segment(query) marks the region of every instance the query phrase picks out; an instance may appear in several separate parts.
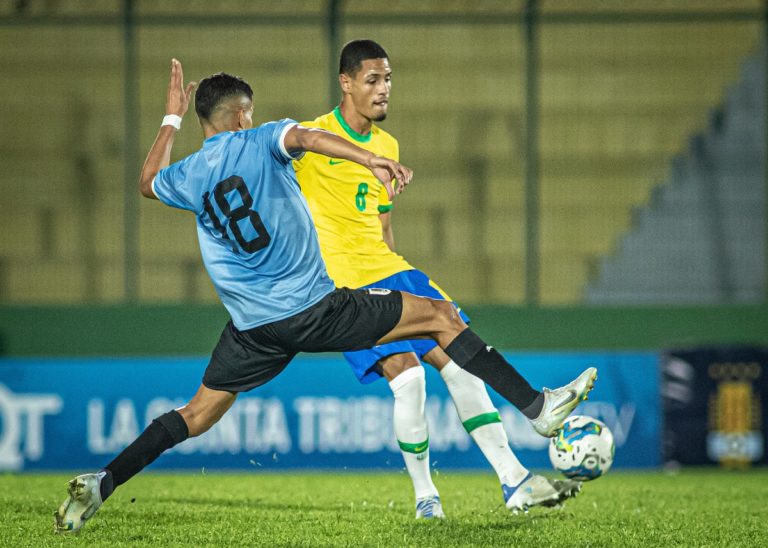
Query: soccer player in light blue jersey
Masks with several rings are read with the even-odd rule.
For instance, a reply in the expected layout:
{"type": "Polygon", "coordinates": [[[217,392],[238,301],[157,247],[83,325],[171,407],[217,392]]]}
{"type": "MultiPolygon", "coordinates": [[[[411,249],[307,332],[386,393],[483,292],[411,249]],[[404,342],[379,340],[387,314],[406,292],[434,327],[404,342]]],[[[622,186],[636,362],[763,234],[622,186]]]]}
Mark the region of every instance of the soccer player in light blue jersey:
{"type": "MultiPolygon", "coordinates": [[[[173,59],[167,95],[166,116],[142,169],[139,187],[143,196],[195,213],[202,258],[230,318],[215,348],[197,393],[186,405],[157,417],[140,436],[99,472],[78,476],[69,482],[68,496],[55,514],[55,531],[76,533],[114,491],[171,447],[208,430],[225,414],[240,393],[264,384],[281,372],[298,352],[353,351],[400,339],[433,338],[457,364],[485,381],[516,406],[538,409],[538,428],[553,436],[568,415],[590,390],[597,371],[575,384],[553,391],[535,391],[500,354],[469,329],[450,302],[427,299],[396,290],[335,288],[325,270],[310,213],[296,181],[292,161],[308,151],[357,163],[369,169],[392,197],[411,181],[412,171],[393,160],[380,157],[324,130],[305,128],[288,119],[252,128],[252,90],[244,80],[222,73],[203,79],[195,95],[195,108],[205,136],[202,149],[179,162],[169,165],[174,136],[189,105],[194,83],[184,86],[181,63],[173,59]]],[[[519,490],[519,507],[558,502],[556,495],[543,498],[535,490],[519,490]]]]}

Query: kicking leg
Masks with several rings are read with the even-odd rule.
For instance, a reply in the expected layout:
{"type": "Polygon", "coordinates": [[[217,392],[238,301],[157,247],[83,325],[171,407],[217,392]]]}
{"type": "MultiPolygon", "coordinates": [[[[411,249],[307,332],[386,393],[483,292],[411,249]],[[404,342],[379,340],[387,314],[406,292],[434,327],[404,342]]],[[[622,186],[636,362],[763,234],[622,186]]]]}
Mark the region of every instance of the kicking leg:
{"type": "Polygon", "coordinates": [[[502,486],[516,486],[528,475],[528,470],[523,467],[512,451],[498,411],[492,403],[483,381],[461,368],[438,347],[423,356],[424,360],[438,370],[446,384],[459,416],[465,428],[496,472],[502,486]]]}
{"type": "Polygon", "coordinates": [[[124,483],[153,461],[162,453],[190,437],[196,437],[210,429],[234,403],[237,394],[229,392],[214,390],[201,385],[191,401],[179,409],[170,411],[154,420],[141,435],[109,464],[103,469],[112,476],[113,486],[111,490],[102,488],[103,501],[110,495],[113,489],[124,483]]]}
{"type": "Polygon", "coordinates": [[[385,357],[378,362],[381,372],[388,382],[394,396],[394,431],[409,474],[413,483],[416,501],[416,518],[444,517],[437,490],[431,478],[430,469],[428,425],[425,414],[425,402],[426,398],[424,370],[415,353],[400,353],[385,357]]]}
{"type": "Polygon", "coordinates": [[[483,380],[530,418],[536,417],[541,409],[542,394],[532,388],[526,380],[494,349],[486,344],[468,328],[459,315],[454,305],[450,302],[418,297],[403,292],[403,307],[400,321],[378,344],[409,338],[433,338],[451,359],[465,370],[483,380]]]}
{"type": "Polygon", "coordinates": [[[157,458],[160,454],[187,439],[202,434],[217,422],[235,401],[237,394],[223,391],[213,390],[201,385],[196,394],[188,404],[176,410],[171,411],[153,420],[140,436],[125,449],[110,463],[98,473],[80,475],[69,482],[69,495],[56,513],[55,531],[60,532],[77,532],[112,493],[116,487],[124,483],[157,458]]]}
{"type": "Polygon", "coordinates": [[[521,486],[525,483],[533,488],[538,495],[524,504],[552,506],[563,503],[566,499],[576,496],[581,488],[581,483],[569,480],[551,480],[533,475],[521,464],[509,446],[509,442],[498,411],[493,405],[483,382],[479,379],[463,370],[444,353],[440,348],[436,347],[423,356],[423,360],[439,370],[447,386],[463,424],[496,472],[501,484],[502,493],[505,504],[514,511],[523,505],[520,498],[521,486]]]}
{"type": "Polygon", "coordinates": [[[544,436],[553,436],[566,418],[580,402],[585,399],[597,376],[596,368],[589,368],[567,386],[554,390],[535,391],[529,384],[492,346],[488,345],[469,328],[459,316],[453,303],[419,297],[403,292],[401,318],[397,325],[378,342],[381,343],[412,338],[432,338],[454,362],[470,373],[483,380],[530,419],[535,430],[544,436]]]}

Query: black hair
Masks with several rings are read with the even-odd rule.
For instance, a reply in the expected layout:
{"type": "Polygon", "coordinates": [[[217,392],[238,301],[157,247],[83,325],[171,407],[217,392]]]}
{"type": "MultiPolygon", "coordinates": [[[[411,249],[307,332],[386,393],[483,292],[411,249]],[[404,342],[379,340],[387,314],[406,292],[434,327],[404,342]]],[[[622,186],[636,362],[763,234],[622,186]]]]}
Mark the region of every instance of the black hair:
{"type": "Polygon", "coordinates": [[[239,77],[222,72],[212,75],[201,80],[195,94],[195,110],[197,114],[201,119],[208,120],[212,113],[221,102],[232,97],[243,96],[247,96],[249,100],[252,100],[253,92],[249,84],[239,77]]]}
{"type": "Polygon", "coordinates": [[[340,55],[339,69],[339,73],[354,76],[357,71],[360,70],[362,62],[368,59],[388,58],[386,51],[379,44],[374,41],[366,39],[349,41],[343,48],[340,55]]]}

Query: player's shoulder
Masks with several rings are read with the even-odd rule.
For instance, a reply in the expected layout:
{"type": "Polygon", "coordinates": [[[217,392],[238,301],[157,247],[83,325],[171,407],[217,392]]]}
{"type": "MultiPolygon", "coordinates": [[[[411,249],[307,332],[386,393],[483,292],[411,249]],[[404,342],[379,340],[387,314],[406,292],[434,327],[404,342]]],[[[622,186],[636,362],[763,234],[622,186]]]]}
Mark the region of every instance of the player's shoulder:
{"type": "Polygon", "coordinates": [[[242,138],[246,138],[263,133],[273,132],[275,129],[297,124],[298,122],[289,118],[284,118],[280,120],[271,120],[260,124],[251,128],[243,129],[239,131],[228,132],[242,138]]]}
{"type": "Polygon", "coordinates": [[[253,143],[276,141],[281,138],[285,131],[293,125],[298,123],[294,120],[287,118],[283,119],[265,122],[255,127],[233,132],[229,132],[232,139],[235,140],[239,139],[245,142],[255,142],[253,143]]]}
{"type": "Polygon", "coordinates": [[[374,124],[372,130],[375,136],[383,142],[396,146],[398,145],[397,139],[391,134],[379,126],[374,124]]]}
{"type": "Polygon", "coordinates": [[[389,140],[396,141],[396,138],[390,133],[381,127],[376,124],[372,124],[372,131],[381,138],[389,140]]]}
{"type": "Polygon", "coordinates": [[[311,128],[330,129],[333,124],[333,114],[334,113],[330,112],[317,117],[313,120],[304,121],[300,122],[300,125],[311,128]]]}
{"type": "Polygon", "coordinates": [[[262,135],[274,129],[275,121],[270,121],[251,128],[238,131],[230,132],[230,138],[235,139],[240,139],[246,141],[258,139],[262,135]]]}
{"type": "Polygon", "coordinates": [[[399,143],[395,137],[383,129],[373,124],[372,130],[373,138],[377,144],[376,147],[380,154],[383,154],[397,159],[399,155],[399,143]]]}
{"type": "Polygon", "coordinates": [[[278,127],[282,127],[290,125],[294,125],[298,123],[294,120],[289,118],[284,118],[284,119],[269,121],[263,123],[257,126],[241,131],[247,135],[252,135],[256,133],[263,132],[274,131],[278,127]]]}

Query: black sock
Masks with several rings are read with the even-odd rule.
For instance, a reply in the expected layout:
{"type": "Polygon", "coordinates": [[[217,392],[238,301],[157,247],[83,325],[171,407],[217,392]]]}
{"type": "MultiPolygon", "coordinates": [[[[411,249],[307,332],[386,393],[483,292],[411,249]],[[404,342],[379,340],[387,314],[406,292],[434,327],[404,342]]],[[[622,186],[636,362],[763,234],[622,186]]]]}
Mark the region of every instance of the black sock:
{"type": "Polygon", "coordinates": [[[104,476],[101,478],[100,485],[100,493],[102,501],[103,502],[110,496],[114,490],[114,485],[113,474],[108,469],[103,469],[99,472],[104,472],[104,476]]]}
{"type": "Polygon", "coordinates": [[[539,416],[543,408],[544,400],[544,392],[539,392],[533,402],[526,407],[520,410],[526,417],[530,419],[534,419],[539,416]]]}
{"type": "Polygon", "coordinates": [[[102,501],[109,497],[114,489],[128,480],[157,458],[160,454],[187,439],[189,435],[188,428],[183,418],[175,409],[154,420],[139,437],[135,440],[103,469],[108,474],[102,479],[101,490],[102,501]]]}
{"type": "Polygon", "coordinates": [[[533,389],[527,381],[492,347],[487,344],[468,328],[462,332],[444,349],[447,355],[462,368],[481,379],[530,418],[538,417],[538,412],[529,417],[534,403],[541,393],[533,389]]]}

